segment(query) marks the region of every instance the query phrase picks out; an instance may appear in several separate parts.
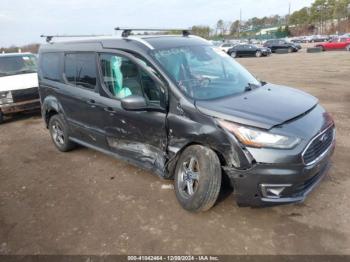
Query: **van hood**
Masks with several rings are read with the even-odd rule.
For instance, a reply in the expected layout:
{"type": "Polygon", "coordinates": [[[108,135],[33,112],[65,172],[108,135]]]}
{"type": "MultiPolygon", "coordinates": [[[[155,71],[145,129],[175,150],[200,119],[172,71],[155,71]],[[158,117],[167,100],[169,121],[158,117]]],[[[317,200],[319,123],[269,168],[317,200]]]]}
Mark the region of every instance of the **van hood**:
{"type": "Polygon", "coordinates": [[[204,114],[219,118],[238,123],[265,129],[270,129],[275,126],[297,117],[308,111],[318,104],[318,100],[314,97],[302,91],[288,87],[269,84],[263,86],[239,95],[227,97],[210,101],[196,101],[195,104],[198,110],[204,114]]]}
{"type": "Polygon", "coordinates": [[[8,76],[4,76],[0,77],[0,92],[3,91],[8,91],[24,89],[36,87],[38,87],[38,78],[37,73],[28,73],[26,74],[21,74],[8,76]]]}

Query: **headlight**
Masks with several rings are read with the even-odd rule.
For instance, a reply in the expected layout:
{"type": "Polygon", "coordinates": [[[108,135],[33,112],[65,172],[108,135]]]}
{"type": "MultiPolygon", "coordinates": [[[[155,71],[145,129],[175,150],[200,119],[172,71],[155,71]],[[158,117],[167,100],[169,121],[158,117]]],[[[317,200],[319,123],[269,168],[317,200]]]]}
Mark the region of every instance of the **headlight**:
{"type": "Polygon", "coordinates": [[[0,105],[9,104],[9,103],[13,103],[13,99],[11,91],[7,91],[3,92],[0,92],[0,105]]]}
{"type": "Polygon", "coordinates": [[[291,137],[282,135],[273,134],[256,129],[239,125],[234,123],[223,120],[218,120],[220,126],[232,133],[238,138],[240,142],[247,146],[260,148],[263,147],[272,148],[289,149],[294,147],[300,143],[300,139],[295,137],[291,137]]]}

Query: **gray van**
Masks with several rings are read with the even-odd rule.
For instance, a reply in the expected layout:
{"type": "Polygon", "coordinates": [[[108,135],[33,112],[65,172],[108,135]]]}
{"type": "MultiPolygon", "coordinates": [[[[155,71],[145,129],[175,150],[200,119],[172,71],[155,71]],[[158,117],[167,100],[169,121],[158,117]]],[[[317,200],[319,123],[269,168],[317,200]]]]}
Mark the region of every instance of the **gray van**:
{"type": "Polygon", "coordinates": [[[54,42],[41,46],[39,57],[39,89],[44,119],[56,147],[63,152],[73,149],[77,143],[151,170],[163,178],[175,180],[176,197],[184,209],[192,211],[206,211],[216,203],[224,176],[229,179],[237,203],[241,206],[261,206],[299,202],[303,200],[325,175],[330,165],[330,159],[335,147],[335,126],[332,118],[313,96],[295,89],[259,81],[232,58],[204,39],[186,34],[180,35],[158,35],[130,36],[126,30],[122,37],[98,37],[76,41],[54,42]]]}

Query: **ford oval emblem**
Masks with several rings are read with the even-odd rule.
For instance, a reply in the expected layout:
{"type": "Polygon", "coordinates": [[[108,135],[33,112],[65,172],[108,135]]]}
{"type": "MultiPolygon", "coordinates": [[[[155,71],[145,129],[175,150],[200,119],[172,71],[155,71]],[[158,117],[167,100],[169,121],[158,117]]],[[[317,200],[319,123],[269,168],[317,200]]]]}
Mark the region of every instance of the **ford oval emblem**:
{"type": "Polygon", "coordinates": [[[328,138],[328,133],[327,135],[326,133],[322,135],[319,139],[320,142],[325,142],[328,138]]]}

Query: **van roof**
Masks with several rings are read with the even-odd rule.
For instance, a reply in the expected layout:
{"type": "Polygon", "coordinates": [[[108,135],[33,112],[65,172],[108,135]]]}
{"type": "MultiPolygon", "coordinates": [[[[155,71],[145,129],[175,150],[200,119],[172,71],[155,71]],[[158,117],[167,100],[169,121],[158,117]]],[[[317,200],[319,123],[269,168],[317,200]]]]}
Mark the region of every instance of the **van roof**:
{"type": "Polygon", "coordinates": [[[134,51],[146,51],[155,49],[172,48],[182,46],[205,45],[212,45],[210,42],[200,37],[191,35],[190,36],[170,35],[144,35],[140,36],[136,35],[125,37],[101,36],[103,37],[87,37],[62,41],[55,41],[41,46],[40,51],[41,52],[57,50],[75,50],[79,49],[79,46],[94,45],[98,44],[104,48],[111,49],[120,49],[134,51]]]}

